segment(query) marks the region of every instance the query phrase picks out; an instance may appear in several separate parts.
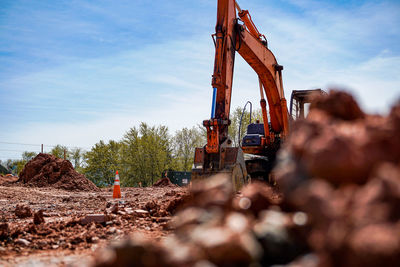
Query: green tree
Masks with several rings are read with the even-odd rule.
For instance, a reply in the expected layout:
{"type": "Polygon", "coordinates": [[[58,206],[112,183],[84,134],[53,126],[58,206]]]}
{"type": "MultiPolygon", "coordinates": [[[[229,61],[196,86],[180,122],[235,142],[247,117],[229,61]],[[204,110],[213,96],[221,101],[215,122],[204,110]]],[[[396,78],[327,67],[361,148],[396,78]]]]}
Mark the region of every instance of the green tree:
{"type": "Polygon", "coordinates": [[[2,161],[0,159],[0,175],[1,175],[12,173],[5,167],[7,166],[4,166],[2,161]]]}
{"type": "Polygon", "coordinates": [[[80,170],[83,156],[83,153],[81,148],[73,148],[69,153],[70,160],[71,160],[73,165],[76,170],[80,170]]]}
{"type": "Polygon", "coordinates": [[[112,184],[114,180],[115,173],[119,168],[121,145],[120,143],[111,140],[106,145],[103,140],[93,146],[92,149],[84,154],[86,165],[82,170],[82,171],[86,176],[89,179],[99,186],[104,186],[112,184]]]}
{"type": "Polygon", "coordinates": [[[20,173],[28,161],[29,161],[34,158],[37,154],[36,152],[32,152],[26,151],[21,154],[22,159],[18,160],[14,160],[8,159],[5,163],[6,167],[10,173],[16,175],[20,173]]]}
{"type": "Polygon", "coordinates": [[[64,151],[66,151],[66,159],[69,159],[69,155],[68,148],[65,146],[59,145],[59,144],[54,147],[53,148],[50,152],[50,154],[51,154],[57,157],[58,158],[59,158],[63,159],[64,157],[64,151]]]}
{"type": "Polygon", "coordinates": [[[190,171],[193,164],[195,148],[198,147],[203,147],[206,142],[204,132],[197,127],[192,127],[191,129],[187,128],[183,128],[182,130],[176,131],[175,135],[173,139],[174,151],[174,157],[176,161],[177,165],[177,170],[186,171],[190,171]]]}
{"type": "Polygon", "coordinates": [[[121,181],[125,186],[131,186],[136,185],[140,182],[144,185],[152,185],[157,179],[161,177],[163,171],[171,167],[172,159],[171,139],[168,133],[168,128],[165,126],[149,126],[145,123],[142,122],[138,128],[134,127],[127,131],[122,140],[121,181]]]}
{"type": "Polygon", "coordinates": [[[35,152],[31,152],[25,151],[24,153],[23,151],[22,158],[23,160],[27,162],[31,160],[35,157],[36,157],[37,153],[35,152]]]}

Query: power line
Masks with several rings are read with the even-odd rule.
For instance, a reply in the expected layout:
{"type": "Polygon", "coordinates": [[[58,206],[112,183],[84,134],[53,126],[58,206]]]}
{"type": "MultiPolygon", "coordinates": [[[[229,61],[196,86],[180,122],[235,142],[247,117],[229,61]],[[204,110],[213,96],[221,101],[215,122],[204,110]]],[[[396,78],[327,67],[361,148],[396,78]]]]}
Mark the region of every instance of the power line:
{"type": "Polygon", "coordinates": [[[20,145],[35,146],[41,146],[41,144],[30,144],[20,143],[6,142],[2,142],[0,141],[1,144],[9,144],[20,145]]]}
{"type": "MultiPolygon", "coordinates": [[[[51,147],[53,148],[57,146],[58,145],[54,145],[40,144],[30,144],[24,143],[10,142],[6,142],[0,141],[0,144],[6,144],[17,145],[34,146],[38,146],[40,147],[42,145],[45,147],[51,147]]],[[[65,146],[63,147],[70,148],[76,148],[85,149],[83,150],[91,149],[91,146],[90,148],[88,147],[69,146],[65,146]]]]}
{"type": "Polygon", "coordinates": [[[14,150],[4,149],[0,149],[0,151],[14,152],[25,152],[27,151],[19,150],[14,150]]]}

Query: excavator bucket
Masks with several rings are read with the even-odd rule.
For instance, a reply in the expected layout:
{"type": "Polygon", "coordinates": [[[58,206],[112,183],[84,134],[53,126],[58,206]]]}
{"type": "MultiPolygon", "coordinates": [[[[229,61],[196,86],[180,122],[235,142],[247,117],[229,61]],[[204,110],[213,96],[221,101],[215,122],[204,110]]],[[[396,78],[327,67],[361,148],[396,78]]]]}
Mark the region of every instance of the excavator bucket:
{"type": "Polygon", "coordinates": [[[196,148],[195,152],[194,165],[192,171],[192,176],[191,180],[194,181],[207,178],[214,175],[219,174],[226,174],[230,176],[235,190],[236,191],[240,190],[243,185],[249,182],[245,164],[244,159],[243,150],[239,147],[223,147],[219,153],[212,154],[208,154],[204,148],[196,148]]]}

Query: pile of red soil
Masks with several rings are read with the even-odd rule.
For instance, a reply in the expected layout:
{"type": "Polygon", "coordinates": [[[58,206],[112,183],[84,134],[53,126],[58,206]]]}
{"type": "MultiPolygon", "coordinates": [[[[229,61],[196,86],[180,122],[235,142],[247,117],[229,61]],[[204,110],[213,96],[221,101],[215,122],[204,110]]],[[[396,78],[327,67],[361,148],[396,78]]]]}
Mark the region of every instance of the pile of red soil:
{"type": "Polygon", "coordinates": [[[174,214],[184,205],[191,200],[190,194],[185,192],[181,193],[172,191],[164,195],[169,197],[161,201],[155,200],[149,201],[142,206],[142,209],[148,211],[150,215],[154,216],[159,217],[169,216],[174,214]]]}
{"type": "MultiPolygon", "coordinates": [[[[191,188],[191,196],[172,220],[170,225],[176,230],[159,243],[136,236],[107,248],[109,257],[96,257],[96,266],[187,266],[328,266],[400,266],[400,137],[400,103],[395,106],[387,117],[365,115],[350,94],[334,91],[327,95],[316,100],[307,119],[294,124],[292,134],[280,155],[280,164],[276,170],[277,180],[283,195],[267,184],[254,183],[243,188],[240,195],[234,194],[230,177],[219,176],[201,181],[191,188]]],[[[151,211],[157,206],[150,202],[145,208],[151,211]]]]}
{"type": "Polygon", "coordinates": [[[158,187],[175,186],[177,186],[173,184],[168,177],[163,177],[165,178],[162,178],[157,181],[153,184],[153,186],[158,187]]]}
{"type": "Polygon", "coordinates": [[[75,171],[71,163],[67,160],[60,159],[52,155],[40,153],[34,158],[26,164],[19,176],[19,180],[18,181],[27,185],[39,187],[49,187],[49,186],[60,189],[69,190],[74,190],[95,191],[99,190],[96,185],[89,180],[82,174],[75,171]]]}
{"type": "MultiPolygon", "coordinates": [[[[101,252],[102,255],[110,255],[110,257],[96,257],[96,266],[128,266],[133,264],[137,266],[253,266],[267,266],[273,264],[288,263],[304,250],[304,246],[299,236],[288,232],[295,226],[289,226],[292,215],[278,212],[275,205],[280,204],[281,198],[267,184],[261,183],[253,184],[243,190],[243,194],[238,196],[234,193],[230,177],[224,176],[217,176],[193,184],[190,196],[185,197],[183,201],[185,208],[179,210],[169,226],[176,230],[160,243],[135,235],[129,239],[111,246],[108,253],[101,252]]],[[[145,208],[152,210],[156,207],[155,203],[148,203],[145,208]]]]}
{"type": "Polygon", "coordinates": [[[400,262],[400,140],[400,102],[394,106],[388,116],[381,116],[364,114],[350,95],[344,92],[332,91],[328,95],[319,98],[311,105],[308,119],[294,123],[292,134],[280,156],[281,163],[277,170],[278,182],[284,191],[285,198],[283,206],[286,211],[301,211],[306,213],[311,227],[306,237],[307,244],[318,257],[322,266],[397,266],[400,262]]]}
{"type": "Polygon", "coordinates": [[[14,184],[18,179],[18,177],[14,176],[6,176],[8,175],[4,176],[0,175],[0,186],[8,186],[14,184]]]}

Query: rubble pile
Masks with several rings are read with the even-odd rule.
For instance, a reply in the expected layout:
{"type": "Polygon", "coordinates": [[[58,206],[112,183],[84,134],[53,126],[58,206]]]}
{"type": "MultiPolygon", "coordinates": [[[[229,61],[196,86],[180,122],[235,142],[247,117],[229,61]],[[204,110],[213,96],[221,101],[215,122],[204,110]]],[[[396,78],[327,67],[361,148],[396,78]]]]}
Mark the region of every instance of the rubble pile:
{"type": "Polygon", "coordinates": [[[175,230],[161,242],[156,243],[135,234],[128,239],[111,246],[96,259],[95,266],[128,266],[133,263],[137,266],[266,266],[279,265],[302,266],[398,266],[400,262],[400,140],[400,103],[395,106],[387,117],[368,115],[362,112],[350,94],[332,90],[328,95],[315,100],[307,119],[295,123],[293,133],[280,153],[280,165],[275,169],[280,192],[263,183],[254,183],[247,186],[238,194],[234,194],[229,177],[217,176],[194,184],[191,190],[191,198],[173,218],[169,226],[175,230]]]}
{"type": "Polygon", "coordinates": [[[96,185],[89,180],[83,175],[75,171],[72,165],[68,160],[64,160],[48,154],[41,153],[26,164],[19,176],[19,182],[23,183],[30,186],[41,187],[52,187],[60,189],[69,190],[98,191],[99,190],[96,185]]]}
{"type": "Polygon", "coordinates": [[[311,229],[306,236],[307,244],[318,257],[321,266],[397,266],[400,262],[400,112],[400,102],[394,106],[387,117],[364,114],[349,94],[332,90],[329,95],[319,98],[311,105],[309,114],[306,120],[296,122],[293,126],[293,134],[289,139],[280,155],[280,164],[277,169],[278,182],[285,196],[283,208],[288,211],[302,211],[307,215],[311,229]]]}
{"type": "Polygon", "coordinates": [[[281,196],[267,185],[262,183],[255,183],[244,189],[242,194],[237,196],[234,192],[229,177],[221,175],[194,184],[191,190],[191,198],[186,200],[184,209],[180,210],[172,220],[169,226],[175,231],[161,242],[155,243],[141,236],[134,235],[130,238],[108,248],[108,252],[101,252],[102,255],[108,255],[108,257],[98,257],[96,266],[129,266],[129,263],[135,262],[136,266],[193,266],[198,263],[207,266],[245,266],[258,263],[263,266],[271,264],[282,264],[290,262],[298,255],[305,251],[307,247],[300,232],[305,226],[304,222],[296,223],[292,218],[298,213],[282,213],[277,205],[282,201],[281,196]]]}
{"type": "MultiPolygon", "coordinates": [[[[80,191],[68,191],[47,187],[27,187],[16,182],[10,191],[10,187],[0,187],[0,200],[2,204],[0,210],[0,266],[9,261],[11,267],[17,265],[16,259],[22,260],[24,254],[33,259],[35,255],[43,253],[62,260],[63,254],[75,253],[89,255],[97,248],[104,246],[111,240],[120,239],[130,233],[141,233],[151,238],[155,242],[171,232],[167,224],[178,205],[188,197],[187,189],[182,187],[160,187],[124,188],[124,197],[121,202],[112,200],[112,193],[105,189],[90,192],[80,191]],[[146,210],[146,206],[151,210],[146,210]]],[[[75,266],[87,266],[80,262],[75,266]]],[[[46,263],[38,266],[48,266],[46,263]]]]}
{"type": "Polygon", "coordinates": [[[92,223],[87,225],[82,225],[79,220],[74,218],[64,221],[60,221],[45,223],[43,218],[43,214],[35,213],[33,221],[22,228],[20,227],[9,227],[9,223],[0,224],[0,243],[7,244],[11,242],[13,243],[13,249],[18,251],[23,247],[28,247],[35,250],[58,249],[56,248],[73,249],[90,247],[90,245],[97,242],[101,239],[105,239],[109,233],[104,230],[104,226],[100,224],[96,224],[92,223]],[[24,240],[26,242],[20,242],[20,240],[24,240]]]}
{"type": "Polygon", "coordinates": [[[142,209],[148,211],[150,215],[157,217],[161,217],[170,216],[174,214],[180,208],[192,198],[188,192],[180,192],[170,191],[165,194],[166,198],[160,201],[153,199],[145,203],[142,207],[142,209]]]}
{"type": "Polygon", "coordinates": [[[173,186],[177,186],[173,184],[168,177],[164,177],[160,179],[153,184],[154,187],[158,187],[173,186]]]}

